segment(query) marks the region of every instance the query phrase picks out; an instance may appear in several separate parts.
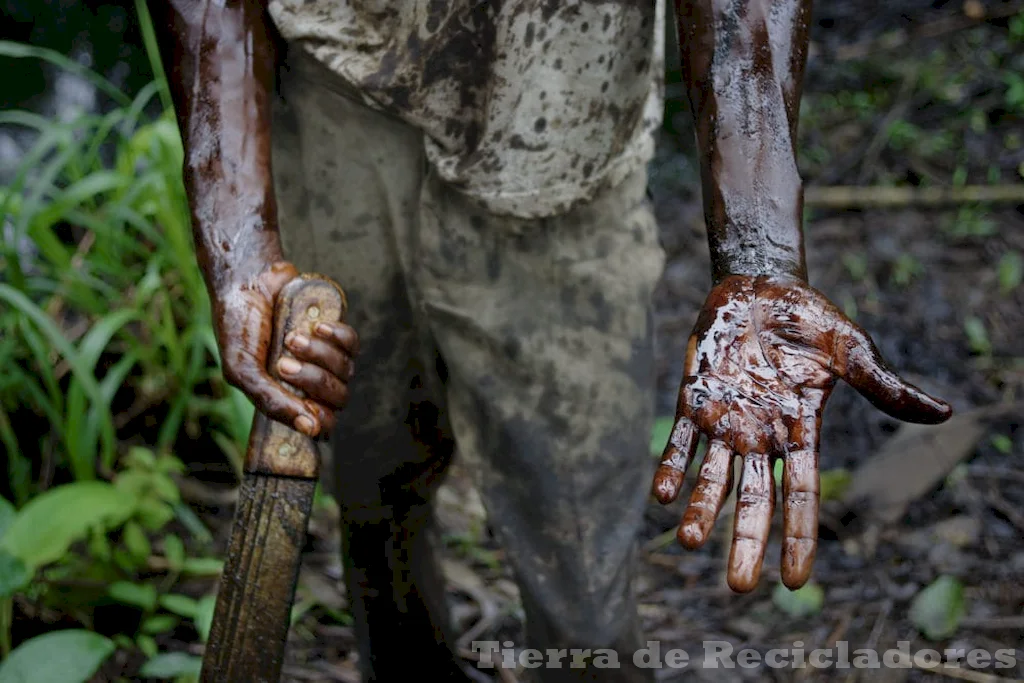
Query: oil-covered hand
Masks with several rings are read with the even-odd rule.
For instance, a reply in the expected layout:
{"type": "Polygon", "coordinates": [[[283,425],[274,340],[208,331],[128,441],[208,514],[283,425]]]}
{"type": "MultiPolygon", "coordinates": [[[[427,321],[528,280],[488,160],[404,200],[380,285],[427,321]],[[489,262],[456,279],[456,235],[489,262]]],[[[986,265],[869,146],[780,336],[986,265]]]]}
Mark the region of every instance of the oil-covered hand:
{"type": "Polygon", "coordinates": [[[314,438],[327,435],[335,425],[335,412],[344,408],[348,398],[347,384],[354,371],[354,358],[358,351],[358,338],[352,327],[342,323],[319,323],[314,329],[314,337],[293,333],[285,339],[285,344],[295,358],[282,357],[273,368],[268,368],[268,358],[277,296],[285,285],[299,275],[295,266],[287,262],[276,262],[252,278],[239,282],[226,282],[214,297],[214,322],[221,353],[225,379],[249,397],[260,412],[314,438]],[[280,383],[284,381],[305,393],[305,398],[301,398],[280,383]]]}
{"type": "Polygon", "coordinates": [[[878,408],[899,420],[929,424],[942,422],[952,414],[950,406],[902,380],[885,365],[869,336],[820,293],[796,277],[730,276],[724,279],[710,292],[689,340],[674,429],[654,479],[653,492],[662,504],[676,499],[702,432],[710,443],[676,536],[689,550],[703,546],[732,486],[733,455],[743,458],[728,570],[729,587],[741,593],[754,589],[759,578],[774,509],[775,489],[772,464],[775,457],[783,459],[784,536],[781,573],[783,582],[792,589],[804,585],[810,574],[816,548],[818,508],[818,443],[822,409],[837,379],[844,379],[878,408]]]}

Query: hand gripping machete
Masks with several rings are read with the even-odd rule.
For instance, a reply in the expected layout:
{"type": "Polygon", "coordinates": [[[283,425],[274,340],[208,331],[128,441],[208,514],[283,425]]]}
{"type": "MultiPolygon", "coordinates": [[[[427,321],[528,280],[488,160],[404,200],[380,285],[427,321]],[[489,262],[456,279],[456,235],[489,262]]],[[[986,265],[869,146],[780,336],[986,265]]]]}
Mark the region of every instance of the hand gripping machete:
{"type": "MultiPolygon", "coordinates": [[[[290,427],[257,413],[254,418],[247,450],[242,483],[200,678],[203,683],[279,683],[297,579],[319,472],[319,452],[313,440],[290,427]]],[[[273,375],[280,355],[290,355],[282,341],[294,330],[312,336],[313,327],[321,321],[340,322],[348,306],[343,291],[336,283],[319,275],[303,275],[291,281],[279,294],[275,307],[273,338],[268,367],[273,375]]],[[[285,384],[286,388],[301,395],[295,388],[285,384]]]]}

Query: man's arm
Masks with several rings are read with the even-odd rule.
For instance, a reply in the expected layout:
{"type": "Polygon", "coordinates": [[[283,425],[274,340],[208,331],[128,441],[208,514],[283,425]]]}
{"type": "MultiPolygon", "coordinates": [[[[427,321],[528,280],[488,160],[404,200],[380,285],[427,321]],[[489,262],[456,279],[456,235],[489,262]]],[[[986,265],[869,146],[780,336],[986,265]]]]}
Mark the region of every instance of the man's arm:
{"type": "Polygon", "coordinates": [[[796,135],[802,82],[807,50],[811,0],[676,0],[683,68],[700,150],[705,212],[715,285],[728,275],[787,275],[807,280],[802,234],[802,185],[796,162],[796,135]]]}
{"type": "Polygon", "coordinates": [[[818,442],[823,408],[838,378],[846,381],[880,409],[902,421],[939,423],[951,416],[950,406],[905,382],[886,366],[869,336],[808,283],[802,239],[802,187],[796,164],[795,143],[801,84],[806,54],[810,0],[677,0],[677,7],[683,63],[701,158],[705,213],[713,266],[713,285],[689,340],[673,430],[654,480],[653,492],[663,504],[676,499],[702,433],[708,437],[708,449],[677,535],[684,547],[697,548],[705,543],[733,483],[733,456],[743,458],[728,569],[728,583],[735,591],[750,591],[757,585],[774,511],[775,493],[772,459],[783,459],[784,534],[781,572],[783,583],[794,589],[808,581],[816,550],[818,502],[818,442]]]}
{"type": "Polygon", "coordinates": [[[184,145],[184,183],[190,206],[197,257],[212,301],[214,322],[226,380],[243,390],[263,413],[315,437],[334,424],[334,412],[344,406],[357,341],[354,331],[346,325],[322,325],[316,329],[319,338],[292,337],[287,342],[300,363],[284,361],[275,369],[294,386],[306,392],[308,399],[300,399],[269,374],[266,366],[275,297],[299,272],[282,254],[271,170],[271,103],[275,82],[276,56],[265,8],[260,0],[152,0],[150,6],[184,145]]]}

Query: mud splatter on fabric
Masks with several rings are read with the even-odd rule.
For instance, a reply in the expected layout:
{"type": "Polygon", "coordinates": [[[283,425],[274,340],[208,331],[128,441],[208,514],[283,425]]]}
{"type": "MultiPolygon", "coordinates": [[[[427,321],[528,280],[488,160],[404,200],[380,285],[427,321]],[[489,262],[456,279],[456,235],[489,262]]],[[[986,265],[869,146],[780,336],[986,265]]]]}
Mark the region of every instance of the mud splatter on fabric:
{"type": "Polygon", "coordinates": [[[335,72],[360,93],[368,105],[398,117],[424,131],[427,158],[443,179],[493,212],[533,219],[561,213],[618,183],[650,159],[654,150],[653,132],[661,120],[664,26],[664,0],[630,1],[554,0],[271,0],[268,10],[283,36],[335,72]]]}

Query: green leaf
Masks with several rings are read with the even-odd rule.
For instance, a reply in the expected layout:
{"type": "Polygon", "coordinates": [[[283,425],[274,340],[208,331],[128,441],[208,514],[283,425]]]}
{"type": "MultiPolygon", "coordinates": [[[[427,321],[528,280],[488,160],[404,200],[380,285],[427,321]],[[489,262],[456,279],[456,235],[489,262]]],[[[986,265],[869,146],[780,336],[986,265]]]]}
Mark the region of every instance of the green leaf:
{"type": "Polygon", "coordinates": [[[150,475],[151,479],[151,486],[155,495],[164,501],[172,504],[177,503],[180,499],[180,492],[176,483],[171,477],[164,473],[156,472],[150,475]]]}
{"type": "Polygon", "coordinates": [[[156,464],[156,457],[151,449],[137,446],[131,448],[125,458],[126,467],[148,470],[155,468],[156,464]]]}
{"type": "Polygon", "coordinates": [[[187,558],[184,563],[183,569],[183,573],[193,576],[212,576],[221,574],[223,570],[223,561],[216,558],[187,558]]]}
{"type": "Polygon", "coordinates": [[[152,532],[158,531],[174,518],[175,514],[174,508],[165,502],[150,498],[140,501],[137,511],[137,517],[140,523],[148,530],[152,532]]]}
{"type": "Polygon", "coordinates": [[[821,472],[819,485],[820,495],[820,500],[824,501],[835,500],[840,500],[849,486],[852,480],[852,476],[850,472],[842,467],[821,472]]]}
{"type": "Polygon", "coordinates": [[[51,49],[22,43],[3,40],[0,44],[0,55],[12,58],[32,58],[44,60],[63,70],[70,72],[82,78],[110,97],[121,106],[126,106],[130,104],[129,98],[116,86],[98,73],[69,58],[60,52],[51,49]]]}
{"type": "Polygon", "coordinates": [[[121,539],[129,553],[136,562],[140,564],[144,563],[148,558],[151,552],[151,545],[145,533],[137,522],[130,520],[125,525],[123,530],[121,539]]]}
{"type": "Polygon", "coordinates": [[[206,595],[199,600],[195,616],[193,620],[202,642],[207,642],[212,624],[213,616],[216,604],[216,595],[206,595]]]}
{"type": "Polygon", "coordinates": [[[138,648],[148,657],[152,657],[156,655],[158,651],[158,646],[154,638],[146,634],[140,634],[142,633],[136,635],[135,641],[138,648]]]}
{"type": "Polygon", "coordinates": [[[650,447],[652,455],[660,456],[665,449],[672,432],[675,422],[674,417],[668,416],[664,416],[656,419],[652,431],[652,437],[650,447]]]}
{"type": "Polygon", "coordinates": [[[144,633],[151,635],[156,635],[168,632],[172,630],[181,622],[179,616],[168,614],[158,614],[147,618],[141,623],[140,630],[144,633]]]}
{"type": "MultiPolygon", "coordinates": [[[[59,351],[72,370],[72,381],[69,387],[69,404],[72,395],[87,397],[92,405],[90,412],[98,411],[98,415],[90,416],[90,427],[97,427],[102,434],[101,449],[105,458],[113,451],[115,444],[115,432],[110,411],[110,400],[105,397],[94,375],[94,361],[91,365],[67,339],[62,329],[41,309],[20,291],[0,282],[0,297],[20,312],[44,334],[55,350],[59,351]]],[[[123,311],[110,314],[111,321],[108,325],[117,326],[123,325],[131,311],[123,311]]],[[[75,420],[81,418],[82,410],[69,410],[68,419],[75,420]]],[[[65,446],[70,450],[78,449],[78,442],[71,439],[65,439],[65,446]]],[[[94,479],[93,472],[75,473],[83,479],[94,479]]],[[[85,350],[91,353],[95,350],[91,346],[85,350]]],[[[107,331],[106,324],[100,331],[107,331]]]]}
{"type": "Polygon", "coordinates": [[[159,597],[159,604],[168,611],[183,617],[191,619],[195,618],[199,603],[194,599],[185,595],[175,594],[166,594],[159,597]]]}
{"type": "Polygon", "coordinates": [[[60,630],[38,636],[22,643],[0,665],[0,683],[83,683],[92,677],[100,666],[114,650],[114,642],[99,634],[84,630],[60,630]]]}
{"type": "Polygon", "coordinates": [[[174,534],[169,534],[163,538],[164,552],[165,557],[171,570],[175,572],[180,572],[184,566],[185,560],[185,549],[184,544],[180,538],[174,534]]]}
{"type": "Polygon", "coordinates": [[[0,549],[0,598],[8,598],[29,584],[33,576],[22,560],[3,549],[0,549]]]}
{"type": "Polygon", "coordinates": [[[66,553],[71,544],[86,537],[90,530],[96,528],[113,528],[125,522],[134,512],[137,501],[133,496],[127,496],[111,484],[97,481],[85,481],[62,485],[51,489],[33,499],[21,509],[0,542],[1,548],[18,557],[31,569],[56,561],[66,553]]]}
{"type": "Polygon", "coordinates": [[[202,658],[182,652],[173,652],[160,654],[150,659],[139,671],[139,677],[146,678],[153,678],[166,680],[175,678],[179,676],[188,676],[199,677],[202,664],[202,658]]]}
{"type": "Polygon", "coordinates": [[[929,640],[939,640],[949,637],[955,633],[965,612],[965,607],[962,584],[956,578],[944,575],[919,592],[912,601],[909,614],[911,621],[929,640]]]}
{"type": "Polygon", "coordinates": [[[118,648],[125,650],[130,650],[134,649],[135,645],[134,641],[128,636],[122,633],[120,633],[112,636],[113,641],[118,648]]]}
{"type": "Polygon", "coordinates": [[[210,532],[192,509],[187,505],[180,502],[173,506],[172,510],[174,515],[177,519],[188,531],[192,538],[204,544],[208,544],[212,542],[213,538],[210,532]]]}
{"type": "Polygon", "coordinates": [[[103,562],[109,561],[112,555],[112,551],[110,542],[105,529],[94,529],[90,534],[88,542],[88,548],[92,557],[103,562]]]}
{"type": "Polygon", "coordinates": [[[999,262],[998,269],[998,279],[1001,291],[1004,295],[1010,293],[1018,287],[1024,279],[1024,259],[1018,251],[1009,251],[1004,253],[999,262]]]}
{"type": "Polygon", "coordinates": [[[1013,447],[1013,442],[1011,438],[1004,434],[993,434],[990,439],[991,444],[1002,454],[1011,454],[1013,447]]]}
{"type": "Polygon", "coordinates": [[[17,514],[14,506],[4,498],[0,497],[0,537],[2,539],[7,529],[14,520],[17,514]]]}
{"type": "Polygon", "coordinates": [[[968,316],[964,322],[964,328],[971,351],[979,355],[990,355],[992,352],[992,347],[985,324],[980,318],[973,316],[968,316]]]}
{"type": "Polygon", "coordinates": [[[775,587],[772,598],[774,605],[791,617],[799,618],[816,614],[821,611],[824,603],[824,592],[820,585],[810,582],[795,591],[789,590],[784,584],[780,583],[775,587]]]}
{"type": "Polygon", "coordinates": [[[156,609],[157,599],[157,590],[152,584],[141,584],[124,581],[111,583],[108,589],[108,595],[119,602],[130,605],[136,606],[148,612],[156,609]]]}

